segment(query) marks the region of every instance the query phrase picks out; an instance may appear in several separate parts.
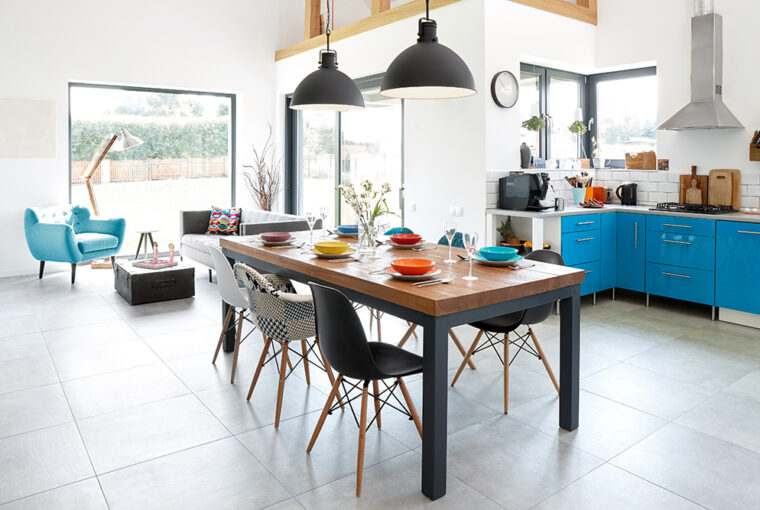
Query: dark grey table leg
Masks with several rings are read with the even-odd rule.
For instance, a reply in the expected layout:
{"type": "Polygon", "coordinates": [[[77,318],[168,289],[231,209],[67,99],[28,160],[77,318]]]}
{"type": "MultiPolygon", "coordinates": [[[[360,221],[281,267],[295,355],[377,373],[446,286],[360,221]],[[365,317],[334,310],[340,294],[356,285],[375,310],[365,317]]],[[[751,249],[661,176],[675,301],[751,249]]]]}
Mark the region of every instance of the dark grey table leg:
{"type": "MultiPolygon", "coordinates": [[[[223,352],[233,352],[235,344],[235,326],[234,328],[235,321],[231,321],[230,323],[232,327],[230,327],[226,330],[223,345],[223,352]]],[[[222,302],[222,323],[223,325],[229,306],[223,299],[222,302]]],[[[230,265],[234,267],[235,260],[228,257],[227,259],[230,265]]]]}
{"type": "Polygon", "coordinates": [[[560,381],[559,424],[561,428],[571,431],[577,429],[579,425],[579,365],[580,325],[580,293],[579,286],[575,286],[574,290],[571,296],[560,301],[560,381]]]}
{"type": "Polygon", "coordinates": [[[447,427],[448,353],[447,328],[436,319],[432,319],[424,325],[424,352],[422,420],[423,428],[422,455],[422,492],[429,498],[434,500],[446,495],[447,427]]]}

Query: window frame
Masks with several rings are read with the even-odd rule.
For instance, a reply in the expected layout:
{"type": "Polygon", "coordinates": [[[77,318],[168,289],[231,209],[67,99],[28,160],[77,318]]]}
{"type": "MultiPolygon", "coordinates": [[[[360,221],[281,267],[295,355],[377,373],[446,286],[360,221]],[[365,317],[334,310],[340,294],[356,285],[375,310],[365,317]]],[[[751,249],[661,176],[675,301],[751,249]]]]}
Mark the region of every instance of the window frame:
{"type": "Polygon", "coordinates": [[[211,96],[228,98],[230,102],[230,160],[231,188],[230,207],[236,207],[236,136],[237,132],[236,123],[237,119],[236,108],[236,94],[232,93],[201,91],[152,87],[126,85],[102,84],[87,82],[68,82],[67,95],[68,119],[67,134],[68,156],[68,201],[72,201],[73,194],[72,187],[72,170],[71,134],[72,124],[71,101],[71,88],[87,88],[112,89],[133,92],[179,94],[211,96]]]}

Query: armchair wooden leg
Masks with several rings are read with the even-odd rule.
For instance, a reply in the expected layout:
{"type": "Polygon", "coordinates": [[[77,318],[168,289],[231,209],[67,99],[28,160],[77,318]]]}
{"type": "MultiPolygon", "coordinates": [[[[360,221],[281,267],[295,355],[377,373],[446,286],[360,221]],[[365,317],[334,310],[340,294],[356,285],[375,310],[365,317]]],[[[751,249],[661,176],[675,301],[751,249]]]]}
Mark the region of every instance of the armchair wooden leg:
{"type": "Polygon", "coordinates": [[[475,349],[483,334],[483,330],[479,330],[477,335],[466,354],[456,374],[452,381],[451,386],[453,387],[457,381],[468,361],[475,349]]]}
{"type": "MultiPolygon", "coordinates": [[[[463,356],[465,356],[466,352],[463,347],[460,341],[452,329],[449,329],[448,332],[452,339],[455,345],[463,356]]],[[[477,368],[470,358],[467,363],[470,368],[474,370],[477,368]]]]}
{"type": "Polygon", "coordinates": [[[288,364],[287,362],[288,358],[288,341],[282,343],[282,356],[280,366],[280,372],[276,405],[275,428],[279,427],[285,380],[287,376],[288,364]]]}
{"type": "MultiPolygon", "coordinates": [[[[416,331],[413,331],[412,333],[415,339],[415,340],[419,339],[417,334],[416,331]]],[[[412,327],[412,323],[409,321],[407,321],[408,326],[412,327]]]]}
{"type": "Polygon", "coordinates": [[[340,388],[343,376],[340,374],[333,384],[332,388],[318,421],[307,448],[307,453],[310,453],[317,439],[322,427],[331,407],[333,401],[339,393],[340,388]]]}
{"type": "Polygon", "coordinates": [[[364,459],[364,455],[366,435],[367,410],[368,388],[368,381],[365,381],[362,391],[361,409],[359,429],[358,451],[357,458],[356,492],[357,497],[361,496],[362,482],[364,459]]]}
{"type": "Polygon", "coordinates": [[[412,334],[416,335],[415,331],[418,326],[417,324],[410,324],[410,326],[405,334],[397,345],[397,347],[402,348],[408,340],[412,334]]]}
{"type": "MultiPolygon", "coordinates": [[[[329,364],[323,354],[319,343],[318,338],[315,338],[315,342],[321,359],[325,368],[328,378],[331,384],[334,384],[335,380],[333,372],[329,364]]],[[[342,411],[344,408],[342,401],[342,399],[338,393],[337,399],[342,411]]]]}
{"type": "Polygon", "coordinates": [[[212,361],[212,364],[215,364],[217,358],[220,351],[221,346],[222,346],[225,334],[229,326],[229,323],[234,312],[234,308],[230,306],[228,309],[223,326],[217,345],[215,351],[212,361]]]}
{"type": "Polygon", "coordinates": [[[376,414],[376,424],[378,429],[382,428],[381,427],[381,407],[380,398],[379,385],[377,380],[373,380],[374,409],[376,414]]]}
{"type": "Polygon", "coordinates": [[[504,365],[503,381],[504,401],[504,414],[508,414],[509,402],[509,335],[508,333],[504,335],[503,347],[504,365]]]}
{"type": "Polygon", "coordinates": [[[264,337],[265,341],[264,346],[256,369],[247,395],[246,400],[250,400],[266,358],[272,341],[270,337],[266,336],[264,337]]]}
{"type": "Polygon", "coordinates": [[[417,429],[421,439],[422,439],[422,424],[410,395],[406,386],[402,378],[397,379],[398,384],[411,415],[414,423],[417,429]]]}
{"type": "Polygon", "coordinates": [[[310,386],[310,374],[308,358],[308,350],[306,340],[302,338],[301,345],[303,357],[302,363],[303,363],[306,381],[308,386],[310,386]]]}
{"type": "Polygon", "coordinates": [[[40,261],[39,268],[39,279],[42,279],[44,271],[45,265],[45,261],[40,261]]]}
{"type": "Polygon", "coordinates": [[[560,390],[557,380],[549,363],[543,351],[539,342],[532,329],[533,328],[529,328],[529,333],[531,337],[542,362],[558,394],[559,394],[560,390]]]}
{"type": "Polygon", "coordinates": [[[71,263],[71,284],[73,284],[75,283],[76,275],[76,270],[77,264],[73,263],[72,265],[71,263]]]}
{"type": "Polygon", "coordinates": [[[381,313],[379,310],[375,310],[376,315],[377,329],[377,334],[378,342],[382,342],[381,325],[381,313]]]}
{"type": "Polygon", "coordinates": [[[235,376],[236,372],[236,368],[240,347],[241,337],[244,320],[244,309],[239,312],[234,350],[233,355],[233,359],[230,382],[234,383],[235,376]]]}

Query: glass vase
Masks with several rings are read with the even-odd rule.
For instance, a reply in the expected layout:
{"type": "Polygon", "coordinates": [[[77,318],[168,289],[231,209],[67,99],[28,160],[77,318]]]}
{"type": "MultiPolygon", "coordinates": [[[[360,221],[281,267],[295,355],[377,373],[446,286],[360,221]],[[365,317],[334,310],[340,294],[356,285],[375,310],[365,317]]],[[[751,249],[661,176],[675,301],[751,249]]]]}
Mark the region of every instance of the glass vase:
{"type": "Polygon", "coordinates": [[[359,221],[358,240],[358,254],[373,254],[375,241],[373,233],[374,223],[359,221]]]}

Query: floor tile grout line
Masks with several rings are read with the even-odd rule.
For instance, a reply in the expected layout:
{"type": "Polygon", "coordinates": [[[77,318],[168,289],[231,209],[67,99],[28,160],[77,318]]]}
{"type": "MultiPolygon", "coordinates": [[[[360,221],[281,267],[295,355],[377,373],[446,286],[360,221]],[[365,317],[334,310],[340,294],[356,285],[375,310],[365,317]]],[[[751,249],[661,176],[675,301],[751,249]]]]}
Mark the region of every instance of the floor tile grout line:
{"type": "Polygon", "coordinates": [[[450,471],[449,471],[447,467],[447,475],[457,480],[464,485],[468,487],[476,493],[480,495],[493,503],[498,507],[503,509],[507,509],[506,506],[493,499],[489,496],[481,492],[467,482],[450,471]]]}
{"type": "MultiPolygon", "coordinates": [[[[21,501],[25,499],[30,498],[44,494],[63,488],[67,487],[90,480],[93,480],[97,478],[97,475],[93,475],[88,477],[70,482],[54,487],[37,492],[14,499],[2,502],[0,502],[0,509],[14,503],[21,501]]],[[[105,495],[103,495],[104,499],[105,501],[105,495]]],[[[102,488],[101,493],[102,495],[102,488]]]]}
{"type": "Polygon", "coordinates": [[[617,465],[609,463],[609,465],[620,470],[625,472],[635,477],[653,485],[663,490],[680,498],[690,502],[698,506],[707,510],[711,510],[709,508],[691,499],[672,490],[627,469],[617,465]]]}
{"type": "Polygon", "coordinates": [[[539,501],[533,505],[529,507],[529,510],[535,509],[537,507],[542,503],[549,499],[560,492],[566,489],[572,485],[580,481],[587,476],[600,469],[608,463],[605,461],[600,464],[591,470],[577,478],[562,486],[557,490],[539,501]]]}

